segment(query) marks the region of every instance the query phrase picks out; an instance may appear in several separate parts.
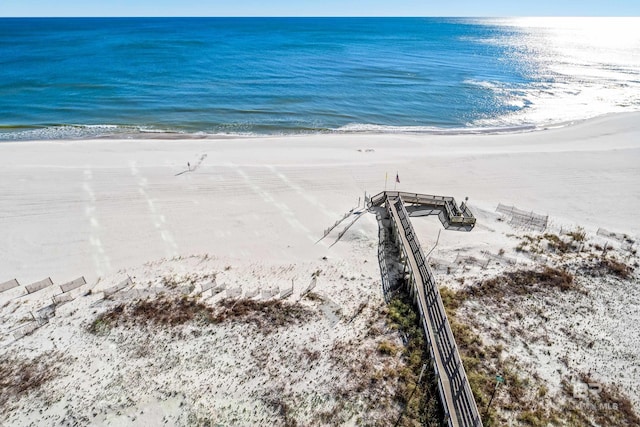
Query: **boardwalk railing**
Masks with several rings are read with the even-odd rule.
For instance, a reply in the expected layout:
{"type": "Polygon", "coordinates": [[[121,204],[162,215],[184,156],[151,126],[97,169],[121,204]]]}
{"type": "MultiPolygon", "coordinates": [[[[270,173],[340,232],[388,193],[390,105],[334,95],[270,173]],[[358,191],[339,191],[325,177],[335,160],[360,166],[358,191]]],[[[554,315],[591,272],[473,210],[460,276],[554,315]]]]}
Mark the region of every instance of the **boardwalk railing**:
{"type": "Polygon", "coordinates": [[[441,399],[444,408],[446,421],[449,426],[482,426],[482,422],[446,314],[434,277],[425,257],[409,219],[409,215],[403,203],[404,195],[386,193],[386,206],[409,271],[410,280],[417,303],[425,332],[441,399]]]}

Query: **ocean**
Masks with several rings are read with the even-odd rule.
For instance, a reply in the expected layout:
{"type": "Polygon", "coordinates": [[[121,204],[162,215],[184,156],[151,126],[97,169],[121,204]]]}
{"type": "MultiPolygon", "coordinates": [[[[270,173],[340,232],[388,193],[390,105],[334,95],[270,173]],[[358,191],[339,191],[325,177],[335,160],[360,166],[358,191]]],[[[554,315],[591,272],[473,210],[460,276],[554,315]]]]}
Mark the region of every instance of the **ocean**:
{"type": "Polygon", "coordinates": [[[144,134],[223,135],[263,135],[366,132],[427,132],[444,133],[521,131],[561,125],[609,113],[640,110],[640,18],[516,18],[512,19],[392,18],[70,18],[48,19],[0,18],[0,140],[20,140],[107,137],[144,134]]]}

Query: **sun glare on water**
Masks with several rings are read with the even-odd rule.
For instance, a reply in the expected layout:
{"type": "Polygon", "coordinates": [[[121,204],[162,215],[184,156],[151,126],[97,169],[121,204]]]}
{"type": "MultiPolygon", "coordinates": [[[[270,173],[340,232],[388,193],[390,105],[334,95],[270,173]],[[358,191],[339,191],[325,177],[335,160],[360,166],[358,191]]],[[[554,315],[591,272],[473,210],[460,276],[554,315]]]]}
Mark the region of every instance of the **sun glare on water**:
{"type": "Polygon", "coordinates": [[[489,25],[512,28],[512,32],[494,42],[506,47],[511,53],[509,59],[520,63],[525,73],[534,83],[527,88],[516,88],[514,98],[528,107],[518,111],[504,119],[517,121],[540,123],[567,122],[613,112],[620,112],[640,109],[640,18],[634,17],[608,18],[574,17],[528,17],[498,19],[486,21],[489,25]]]}

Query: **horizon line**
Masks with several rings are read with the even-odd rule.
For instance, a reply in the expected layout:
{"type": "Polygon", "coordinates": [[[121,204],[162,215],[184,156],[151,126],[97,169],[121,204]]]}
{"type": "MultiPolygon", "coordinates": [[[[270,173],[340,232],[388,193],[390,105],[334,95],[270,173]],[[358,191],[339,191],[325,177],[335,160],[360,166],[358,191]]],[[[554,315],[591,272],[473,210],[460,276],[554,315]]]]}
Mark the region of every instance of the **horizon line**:
{"type": "Polygon", "coordinates": [[[419,19],[432,18],[487,18],[491,19],[502,18],[640,18],[640,16],[632,15],[426,15],[422,16],[412,15],[121,15],[111,15],[107,16],[95,15],[72,15],[68,16],[0,16],[0,19],[71,19],[78,18],[82,19],[89,18],[117,19],[144,18],[150,19],[159,18],[199,18],[203,19],[218,18],[298,18],[306,19],[315,18],[360,18],[364,19],[387,18],[415,18],[419,19]]]}

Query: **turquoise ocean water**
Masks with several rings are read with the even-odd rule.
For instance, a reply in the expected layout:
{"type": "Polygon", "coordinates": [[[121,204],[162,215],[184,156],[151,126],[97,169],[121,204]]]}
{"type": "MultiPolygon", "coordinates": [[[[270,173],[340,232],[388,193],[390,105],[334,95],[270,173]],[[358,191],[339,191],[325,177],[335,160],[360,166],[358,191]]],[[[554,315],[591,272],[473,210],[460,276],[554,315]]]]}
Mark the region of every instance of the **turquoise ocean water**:
{"type": "Polygon", "coordinates": [[[613,112],[640,110],[640,18],[508,19],[384,18],[152,18],[100,19],[77,18],[73,19],[0,19],[0,140],[73,138],[161,132],[192,134],[291,134],[328,132],[473,132],[530,129],[570,122],[613,112]]]}

